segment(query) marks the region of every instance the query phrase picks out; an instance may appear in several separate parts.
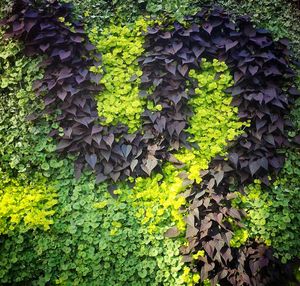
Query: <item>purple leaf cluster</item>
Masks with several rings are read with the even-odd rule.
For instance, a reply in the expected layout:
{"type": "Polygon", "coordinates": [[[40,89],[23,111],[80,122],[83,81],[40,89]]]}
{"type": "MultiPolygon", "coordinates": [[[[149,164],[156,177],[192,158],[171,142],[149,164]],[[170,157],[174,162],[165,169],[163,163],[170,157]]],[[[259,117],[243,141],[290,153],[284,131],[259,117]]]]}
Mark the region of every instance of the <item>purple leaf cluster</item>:
{"type": "Polygon", "coordinates": [[[242,227],[242,219],[245,215],[244,212],[233,207],[231,202],[235,195],[229,192],[229,186],[235,181],[233,170],[228,164],[226,165],[221,161],[214,160],[214,166],[203,174],[203,181],[198,185],[194,185],[189,197],[189,201],[186,236],[189,242],[188,247],[182,247],[182,252],[186,261],[191,261],[191,253],[195,253],[200,250],[205,250],[205,256],[199,258],[194,262],[202,280],[209,279],[212,285],[220,284],[221,285],[235,285],[239,286],[248,285],[284,285],[283,279],[288,281],[292,276],[292,271],[273,256],[273,250],[263,244],[251,240],[239,248],[231,248],[230,243],[233,233],[233,225],[242,227]],[[278,281],[283,284],[273,284],[278,281]]]}
{"type": "Polygon", "coordinates": [[[210,170],[203,176],[201,185],[194,185],[191,195],[186,235],[189,241],[189,246],[183,250],[186,259],[189,260],[189,254],[204,249],[207,256],[199,258],[198,265],[202,280],[209,278],[214,285],[219,281],[233,285],[261,285],[262,281],[274,280],[274,272],[267,273],[278,262],[272,258],[271,250],[255,243],[250,244],[237,250],[230,247],[230,241],[233,231],[229,218],[239,226],[243,213],[231,207],[231,195],[228,187],[234,182],[240,187],[251,182],[255,179],[260,179],[264,184],[269,184],[269,177],[277,174],[283,165],[285,159],[277,151],[288,144],[286,132],[290,125],[286,119],[293,97],[298,93],[293,86],[294,74],[290,66],[287,40],[273,41],[269,31],[255,28],[248,17],[238,17],[234,23],[230,16],[219,8],[208,8],[187,19],[190,24],[188,29],[175,22],[170,30],[170,25],[151,27],[148,31],[146,46],[146,53],[141,63],[145,77],[143,84],[145,90],[154,83],[156,87],[151,97],[154,102],[162,105],[163,109],[160,116],[167,118],[164,127],[165,140],[176,142],[176,146],[185,142],[185,134],[174,134],[174,126],[186,123],[186,116],[192,115],[186,104],[189,97],[185,92],[185,83],[189,78],[188,73],[190,69],[198,69],[202,58],[225,61],[234,78],[234,84],[228,91],[233,96],[232,104],[238,107],[240,120],[250,122],[250,127],[245,128],[245,133],[232,143],[229,149],[228,158],[217,158],[211,162],[210,170]],[[167,119],[173,114],[173,118],[167,119]]]}
{"type": "MultiPolygon", "coordinates": [[[[190,23],[189,28],[185,28],[176,22],[171,30],[168,26],[159,26],[149,29],[146,46],[146,54],[142,63],[146,86],[153,84],[157,86],[151,97],[154,101],[163,105],[163,110],[161,114],[173,113],[173,119],[166,119],[165,129],[166,138],[174,134],[175,126],[185,127],[186,117],[190,115],[186,105],[189,96],[185,92],[184,81],[189,79],[188,70],[200,68],[201,58],[222,60],[226,62],[234,78],[234,85],[228,90],[232,95],[233,99],[232,104],[238,107],[240,120],[249,121],[252,125],[245,130],[245,134],[237,139],[230,151],[229,157],[231,166],[239,176],[241,182],[249,182],[254,178],[258,178],[268,185],[268,175],[279,172],[285,159],[277,153],[278,148],[285,146],[287,142],[285,131],[289,124],[285,117],[288,113],[291,100],[296,91],[293,85],[294,74],[290,66],[288,44],[287,40],[273,41],[270,33],[266,30],[254,28],[248,17],[240,17],[234,23],[230,16],[221,9],[216,8],[212,10],[204,9],[195,16],[188,18],[190,23]]],[[[177,141],[184,142],[185,137],[183,133],[177,141]]]]}
{"type": "MultiPolygon", "coordinates": [[[[106,127],[101,125],[98,115],[94,95],[101,90],[98,76],[89,71],[90,66],[101,64],[101,56],[97,54],[84,32],[83,24],[72,21],[70,5],[66,4],[61,4],[57,1],[45,1],[39,5],[34,1],[28,0],[16,0],[12,16],[3,23],[8,26],[5,37],[13,37],[22,41],[25,46],[25,53],[31,56],[40,55],[46,56],[43,64],[45,68],[45,77],[34,84],[35,94],[44,96],[45,112],[52,113],[59,109],[60,113],[57,119],[64,131],[63,137],[59,135],[57,130],[53,130],[50,135],[58,139],[57,151],[65,154],[69,153],[79,155],[76,164],[76,173],[78,177],[83,168],[87,166],[96,171],[98,183],[107,179],[115,181],[131,176],[149,175],[155,167],[159,165],[166,156],[167,147],[161,143],[163,139],[162,130],[165,123],[165,117],[155,121],[157,114],[149,114],[143,133],[128,134],[128,128],[122,125],[106,127]]],[[[176,132],[180,132],[177,125],[176,132]]]]}

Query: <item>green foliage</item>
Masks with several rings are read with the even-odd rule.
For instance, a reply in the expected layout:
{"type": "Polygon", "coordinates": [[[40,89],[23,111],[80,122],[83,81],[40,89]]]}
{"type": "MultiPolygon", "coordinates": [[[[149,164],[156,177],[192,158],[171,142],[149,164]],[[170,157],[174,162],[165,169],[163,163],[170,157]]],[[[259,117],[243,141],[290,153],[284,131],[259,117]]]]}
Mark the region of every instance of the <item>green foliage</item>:
{"type": "Polygon", "coordinates": [[[64,0],[64,2],[72,2],[74,5],[76,17],[84,16],[83,18],[86,23],[91,26],[96,25],[101,29],[105,26],[112,22],[115,23],[119,23],[134,22],[138,17],[148,15],[154,18],[160,18],[167,15],[177,20],[182,21],[185,15],[196,12],[199,7],[197,3],[202,1],[180,0],[137,0],[115,0],[111,1],[105,0],[86,0],[82,1],[78,0],[64,0]]]}
{"type": "Polygon", "coordinates": [[[1,233],[10,234],[16,231],[24,232],[39,227],[47,230],[52,222],[51,217],[54,212],[52,208],[56,203],[56,194],[45,178],[55,174],[64,163],[63,159],[57,162],[56,144],[48,135],[52,127],[58,127],[50,117],[40,119],[38,124],[27,120],[27,116],[33,113],[39,114],[44,109],[42,99],[37,99],[31,88],[34,81],[43,77],[43,71],[40,67],[41,58],[31,59],[26,57],[20,44],[10,40],[1,39],[0,48],[0,168],[1,180],[0,184],[1,224],[1,233]]]}
{"type": "MultiPolygon", "coordinates": [[[[39,120],[39,124],[34,124],[25,118],[32,113],[40,114],[43,109],[42,99],[38,99],[32,91],[32,85],[35,80],[43,77],[43,71],[39,66],[41,59],[34,59],[26,58],[22,53],[22,48],[15,42],[2,40],[0,46],[0,147],[0,168],[11,177],[26,178],[30,173],[38,171],[42,173],[46,176],[50,167],[51,157],[56,148],[55,142],[47,136],[51,129],[51,122],[50,118],[39,120]]],[[[58,128],[58,124],[52,123],[52,127],[58,128]]]]}
{"type": "MultiPolygon", "coordinates": [[[[185,243],[184,232],[185,228],[184,215],[180,210],[185,205],[185,199],[180,194],[190,187],[184,180],[184,172],[188,170],[186,166],[180,169],[170,165],[164,165],[162,173],[149,178],[138,178],[133,187],[125,183],[118,186],[112,197],[109,193],[105,184],[96,186],[91,174],[84,174],[79,182],[73,178],[71,161],[58,159],[53,152],[53,141],[46,137],[47,121],[42,121],[44,125],[37,126],[24,120],[25,113],[17,113],[17,121],[20,125],[24,124],[24,131],[34,127],[42,131],[33,135],[29,132],[21,133],[21,140],[33,148],[29,155],[37,159],[29,164],[29,177],[34,183],[34,177],[40,177],[35,171],[47,176],[53,190],[51,196],[58,194],[56,206],[52,199],[51,212],[53,223],[47,232],[35,228],[34,231],[21,232],[15,231],[0,244],[0,283],[24,283],[28,282],[32,285],[58,284],[63,285],[98,285],[104,281],[106,285],[193,285],[199,281],[200,275],[192,272],[181,260],[179,249],[185,243]],[[173,238],[164,237],[165,233],[173,238]]],[[[225,72],[225,77],[220,77],[219,88],[213,86],[211,96],[220,98],[209,103],[206,108],[211,107],[210,112],[220,112],[212,107],[223,97],[231,98],[222,91],[231,80],[223,63],[214,62],[203,65],[203,71],[209,80],[203,84],[203,92],[210,94],[206,89],[214,78],[216,72],[225,72]]],[[[190,129],[196,143],[204,142],[207,135],[204,131],[198,134],[196,130],[198,122],[191,121],[190,129]]],[[[30,101],[24,105],[12,94],[10,101],[19,108],[38,108],[30,101]]],[[[192,106],[196,117],[200,115],[200,103],[196,104],[201,95],[196,92],[192,106]]],[[[17,164],[8,168],[12,173],[16,172],[22,178],[22,171],[17,164]]],[[[25,150],[19,150],[23,162],[31,160],[24,155],[25,150]]],[[[232,127],[230,120],[236,121],[231,107],[232,116],[227,123],[232,127]]],[[[225,141],[220,140],[221,149],[225,149],[225,141]]],[[[32,187],[36,194],[39,194],[38,189],[32,187]]],[[[197,79],[201,80],[201,76],[197,72],[197,79]]],[[[4,167],[9,164],[3,161],[4,167]]],[[[230,131],[225,137],[229,137],[230,131]]],[[[205,156],[205,160],[211,159],[205,156]]]]}
{"type": "Polygon", "coordinates": [[[6,16],[11,12],[13,1],[9,0],[2,0],[0,4],[0,19],[4,18],[6,16]]]}
{"type": "Polygon", "coordinates": [[[294,257],[300,257],[300,247],[299,239],[300,231],[300,209],[299,190],[300,165],[298,155],[290,153],[286,163],[284,169],[279,178],[272,186],[269,190],[263,191],[259,180],[254,184],[247,187],[245,196],[240,196],[237,200],[239,206],[246,210],[247,216],[245,224],[250,236],[251,237],[263,240],[266,244],[271,245],[275,250],[275,254],[284,262],[286,262],[294,257]]]}
{"type": "MultiPolygon", "coordinates": [[[[292,138],[300,134],[300,98],[299,98],[296,100],[290,115],[290,118],[293,124],[293,129],[289,131],[289,136],[292,138]]],[[[299,81],[298,85],[300,88],[300,76],[299,77],[299,81]]],[[[298,71],[300,72],[300,70],[298,71]]],[[[300,73],[298,74],[300,75],[300,73]]]]}
{"type": "Polygon", "coordinates": [[[155,17],[165,14],[179,21],[183,21],[185,16],[189,14],[194,14],[197,10],[195,9],[197,1],[183,0],[151,0],[153,1],[145,0],[141,0],[138,2],[145,5],[147,13],[155,17]]]}
{"type": "MultiPolygon", "coordinates": [[[[135,186],[129,191],[127,188],[127,193],[124,197],[124,201],[131,202],[133,207],[137,207],[136,216],[140,221],[142,225],[148,225],[148,229],[149,233],[153,233],[156,231],[162,233],[166,231],[165,227],[169,228],[173,226],[177,227],[179,231],[185,231],[185,223],[183,220],[183,215],[178,211],[181,206],[185,204],[185,198],[179,195],[187,188],[183,186],[183,180],[179,177],[180,171],[170,165],[166,165],[162,174],[158,174],[150,178],[139,178],[135,179],[135,186]]],[[[121,193],[123,193],[121,188],[121,193]]]]}
{"type": "Polygon", "coordinates": [[[191,70],[189,75],[196,80],[198,86],[194,90],[195,95],[191,99],[188,104],[192,107],[193,114],[189,120],[189,127],[185,130],[192,135],[188,140],[192,143],[196,143],[199,148],[194,148],[191,150],[185,149],[176,154],[176,158],[186,164],[190,180],[196,180],[199,184],[201,180],[199,174],[201,170],[206,170],[211,159],[218,155],[225,155],[227,143],[243,132],[241,128],[247,124],[238,121],[237,113],[238,111],[236,107],[231,106],[231,102],[232,98],[230,94],[225,93],[225,90],[233,84],[233,80],[225,63],[215,60],[211,63],[203,59],[201,66],[201,71],[191,70]]]}
{"type": "Polygon", "coordinates": [[[249,236],[249,233],[247,229],[239,228],[237,226],[235,230],[234,228],[234,234],[231,240],[230,241],[230,246],[233,247],[238,248],[243,245],[245,245],[248,240],[249,236]]]}
{"type": "Polygon", "coordinates": [[[16,177],[18,180],[1,182],[1,232],[8,235],[0,242],[0,283],[18,283],[36,285],[44,285],[49,281],[63,285],[104,285],[129,285],[180,285],[193,278],[193,274],[186,275],[179,281],[183,267],[179,250],[184,240],[182,235],[175,239],[164,237],[164,232],[175,225],[184,230],[183,216],[177,210],[184,202],[184,198],[178,198],[178,192],[182,190],[181,182],[176,173],[162,184],[160,175],[137,182],[136,187],[120,186],[125,193],[116,200],[109,195],[106,185],[95,186],[93,175],[86,174],[78,183],[73,177],[73,168],[71,160],[58,160],[55,150],[55,142],[47,136],[52,127],[59,127],[49,118],[39,118],[39,123],[26,121],[26,116],[33,112],[41,113],[44,105],[36,98],[31,90],[32,81],[42,76],[42,71],[38,66],[40,59],[33,60],[23,57],[21,47],[13,42],[5,42],[1,47],[1,133],[0,160],[2,170],[10,177],[16,177]],[[146,190],[151,191],[148,196],[139,197],[146,190]],[[50,225],[50,231],[45,231],[50,225]],[[143,212],[147,214],[144,219],[143,212]]]}
{"type": "Polygon", "coordinates": [[[140,116],[144,109],[146,100],[139,96],[139,89],[140,79],[142,72],[138,65],[137,58],[142,55],[144,39],[142,35],[142,31],[146,30],[147,24],[146,20],[140,19],[130,26],[121,26],[111,25],[100,34],[96,28],[92,29],[90,36],[91,41],[96,45],[98,51],[102,53],[102,67],[92,67],[91,70],[102,74],[102,68],[104,71],[104,75],[100,81],[104,86],[105,89],[97,96],[98,109],[98,113],[100,117],[104,118],[102,124],[108,125],[122,123],[129,127],[129,132],[135,132],[140,126],[140,116]]]}
{"type": "MultiPolygon", "coordinates": [[[[21,46],[12,41],[1,41],[0,48],[0,167],[2,179],[0,183],[0,231],[1,235],[0,246],[0,284],[59,285],[195,285],[201,278],[182,262],[179,248],[186,242],[183,234],[185,229],[184,214],[185,200],[181,193],[188,190],[192,180],[200,181],[199,171],[207,169],[211,159],[217,155],[226,155],[226,144],[242,133],[243,123],[238,121],[236,108],[230,106],[231,96],[223,91],[232,84],[232,77],[224,63],[203,61],[200,71],[189,71],[198,86],[194,91],[195,94],[189,103],[194,114],[189,120],[188,133],[192,135],[190,141],[200,148],[181,150],[174,156],[185,164],[180,168],[165,164],[161,174],[154,175],[150,178],[138,178],[133,186],[127,182],[119,185],[111,195],[106,184],[95,185],[93,175],[85,173],[78,182],[73,177],[72,158],[59,159],[55,153],[56,143],[47,135],[52,128],[59,129],[50,117],[41,118],[37,124],[25,120],[31,112],[40,113],[44,108],[41,99],[36,98],[31,87],[35,79],[42,78],[43,72],[39,65],[41,59],[29,59],[23,56],[21,46]],[[170,233],[173,238],[165,237],[165,233],[170,233]]],[[[92,69],[96,72],[104,70],[104,77],[100,80],[106,89],[98,95],[98,111],[105,124],[126,124],[133,133],[140,125],[140,115],[145,107],[154,111],[162,108],[139,97],[140,70],[136,60],[143,52],[143,37],[141,33],[146,27],[147,23],[137,17],[146,14],[157,17],[167,14],[181,22],[184,15],[195,12],[198,4],[189,0],[176,1],[166,0],[113,1],[99,0],[74,0],[77,15],[83,13],[90,25],[98,25],[89,35],[103,56],[103,67],[92,69]],[[130,26],[112,25],[103,29],[103,25],[116,20],[120,22],[136,22],[130,26]]],[[[237,229],[231,243],[234,248],[246,243],[248,236],[264,240],[275,248],[277,254],[284,262],[299,254],[299,180],[300,172],[299,155],[294,151],[287,151],[288,158],[281,176],[266,193],[258,182],[247,188],[245,195],[235,201],[247,211],[246,229],[237,229]]],[[[277,37],[288,36],[292,39],[295,53],[299,55],[299,26],[294,9],[283,0],[255,0],[241,3],[233,0],[214,1],[235,12],[252,14],[257,25],[269,28],[277,37]]],[[[293,116],[297,131],[300,127],[298,101],[293,116]]],[[[7,12],[8,6],[0,4],[0,15],[7,12]]],[[[195,259],[203,255],[200,250],[195,259]]],[[[210,1],[197,1],[202,4],[210,1]]]]}
{"type": "MultiPolygon", "coordinates": [[[[150,208],[153,204],[152,199],[140,198],[138,193],[145,184],[138,185],[133,190],[127,187],[114,191],[118,198],[114,199],[107,191],[107,185],[96,185],[90,175],[83,176],[80,181],[76,181],[70,174],[63,171],[52,184],[59,192],[58,202],[51,231],[43,233],[37,231],[25,234],[20,233],[5,240],[0,247],[0,282],[9,283],[20,281],[31,281],[32,285],[45,285],[49,280],[51,284],[69,285],[181,285],[178,281],[183,265],[179,251],[183,241],[179,239],[165,238],[162,231],[167,229],[171,214],[167,212],[161,216],[160,222],[154,222],[160,230],[150,234],[149,227],[153,222],[141,224],[142,218],[138,216],[144,208],[150,208]]],[[[149,187],[158,184],[149,180],[149,187]]]]}

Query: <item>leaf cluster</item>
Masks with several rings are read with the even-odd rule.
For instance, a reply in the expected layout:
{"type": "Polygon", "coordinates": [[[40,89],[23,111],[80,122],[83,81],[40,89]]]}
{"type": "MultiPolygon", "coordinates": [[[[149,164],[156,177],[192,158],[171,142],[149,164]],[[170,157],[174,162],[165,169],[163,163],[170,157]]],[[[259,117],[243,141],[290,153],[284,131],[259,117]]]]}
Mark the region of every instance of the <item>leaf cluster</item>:
{"type": "Polygon", "coordinates": [[[229,72],[228,68],[225,63],[214,59],[212,63],[203,58],[199,70],[190,70],[189,75],[194,85],[189,92],[191,94],[191,98],[188,103],[191,107],[193,112],[188,121],[188,126],[186,131],[189,135],[188,142],[195,146],[191,149],[183,149],[179,152],[175,154],[176,158],[187,165],[188,179],[195,180],[198,184],[201,181],[200,172],[208,169],[210,161],[218,155],[221,156],[226,156],[226,148],[227,144],[238,136],[242,134],[242,127],[246,125],[245,123],[238,121],[238,108],[231,105],[232,96],[224,91],[233,84],[233,79],[229,72]]]}
{"type": "Polygon", "coordinates": [[[246,224],[246,229],[249,233],[249,237],[260,239],[274,248],[276,256],[281,258],[284,263],[300,255],[299,250],[299,223],[300,219],[299,214],[299,187],[298,180],[300,173],[299,163],[297,155],[290,150],[284,168],[279,177],[268,190],[264,190],[259,181],[254,184],[247,187],[244,196],[240,196],[237,202],[247,213],[246,224]]]}
{"type": "MultiPolygon", "coordinates": [[[[0,243],[1,283],[30,282],[43,285],[50,283],[81,285],[97,285],[103,281],[109,285],[135,283],[139,285],[176,285],[180,283],[196,283],[207,278],[214,284],[252,285],[272,283],[276,277],[274,273],[281,267],[266,246],[251,241],[237,249],[243,242],[243,238],[230,243],[234,228],[242,220],[242,213],[232,206],[229,188],[234,180],[240,186],[259,177],[267,186],[270,175],[274,176],[282,168],[284,156],[277,151],[287,143],[287,123],[285,119],[291,104],[290,98],[297,95],[289,58],[288,43],[283,40],[275,42],[270,33],[262,29],[257,29],[247,17],[232,18],[220,9],[205,9],[183,25],[175,21],[173,26],[156,25],[148,30],[147,36],[142,40],[137,30],[133,40],[129,27],[114,26],[113,31],[106,29],[98,47],[103,54],[107,72],[101,80],[100,57],[89,42],[81,24],[71,22],[70,5],[61,5],[56,0],[37,9],[34,2],[22,0],[16,8],[14,17],[6,21],[9,26],[7,35],[24,40],[26,54],[35,55],[46,54],[45,73],[42,79],[36,74],[38,61],[15,60],[19,48],[13,43],[1,51],[3,63],[1,85],[3,96],[10,104],[3,108],[3,133],[14,145],[2,145],[3,168],[9,175],[38,169],[36,176],[47,175],[59,194],[57,206],[53,196],[49,197],[51,211],[42,218],[54,216],[50,233],[38,229],[14,234],[0,243]],[[33,85],[38,95],[44,95],[44,104],[52,117],[59,110],[58,123],[52,124],[52,135],[59,139],[58,152],[78,154],[77,173],[86,165],[97,172],[97,183],[109,178],[115,181],[133,176],[134,186],[121,184],[115,190],[104,184],[95,185],[90,174],[83,174],[80,182],[73,180],[70,162],[57,159],[53,153],[53,139],[41,136],[51,129],[43,120],[35,128],[23,120],[31,105],[35,111],[43,108],[33,104],[32,79],[41,79],[33,85]],[[154,105],[142,114],[142,130],[129,135],[127,124],[131,132],[139,125],[131,119],[144,107],[129,116],[127,105],[137,99],[139,82],[141,93],[154,105]],[[177,194],[188,189],[189,214],[186,219],[188,244],[183,250],[186,261],[195,260],[188,271],[181,260],[179,247],[184,243],[180,233],[186,227],[179,211],[186,201],[177,194]],[[134,99],[127,100],[116,84],[127,66],[138,78],[129,83],[125,80],[125,95],[134,91],[134,99]],[[116,89],[119,99],[103,106],[102,95],[108,99],[116,89]],[[116,35],[109,37],[115,30],[125,36],[121,46],[116,45],[116,35]],[[98,113],[115,124],[112,126],[100,125],[98,113]],[[117,114],[123,116],[109,118],[110,107],[117,108],[117,114]],[[182,147],[189,147],[193,151],[180,154],[175,153],[182,147]],[[189,164],[186,158],[194,159],[199,156],[197,164],[189,164]],[[105,85],[104,93],[99,93],[99,80],[105,85]],[[227,154],[225,145],[240,135],[231,145],[227,154]],[[223,90],[231,84],[231,98],[223,90]],[[16,99],[21,112],[13,112],[16,99]],[[142,49],[146,51],[137,65],[136,57],[141,55],[142,49]],[[23,127],[18,143],[18,123],[23,127]],[[95,93],[101,103],[97,112],[95,93]],[[160,169],[163,175],[154,175],[152,171],[160,169]],[[222,154],[209,164],[210,158],[222,154]],[[137,38],[139,49],[133,49],[137,38]],[[177,166],[161,163],[167,160],[177,166]],[[243,122],[237,122],[236,113],[243,122]],[[241,126],[247,126],[241,135],[241,126]],[[164,238],[164,234],[177,239],[164,238]],[[117,69],[124,61],[124,67],[117,69]],[[142,178],[146,173],[150,178],[142,178]]],[[[287,229],[279,240],[276,232],[283,224],[298,217],[287,209],[294,195],[292,190],[297,189],[295,175],[300,172],[288,158],[285,175],[273,184],[271,195],[259,192],[260,200],[251,198],[245,202],[249,208],[249,227],[254,236],[275,236],[271,243],[279,254],[295,249],[293,229],[287,229]],[[269,233],[263,228],[269,224],[272,229],[269,233]],[[273,215],[277,220],[267,221],[273,215]],[[254,211],[261,207],[261,212],[254,211]]],[[[38,198],[35,202],[40,207],[39,191],[21,183],[21,187],[6,188],[17,197],[33,190],[38,198]]],[[[155,13],[168,6],[157,6],[155,13]]],[[[23,213],[18,222],[27,216],[23,213]]]]}
{"type": "Polygon", "coordinates": [[[142,34],[146,31],[147,23],[145,20],[141,19],[134,23],[133,27],[111,25],[104,29],[101,34],[94,28],[89,35],[91,42],[96,46],[98,51],[102,54],[102,66],[97,68],[92,66],[91,70],[96,72],[100,69],[101,74],[104,69],[104,74],[100,81],[104,86],[105,89],[96,97],[97,102],[98,114],[100,118],[106,118],[100,122],[104,125],[116,125],[120,123],[127,125],[131,134],[141,127],[140,117],[145,107],[145,98],[139,97],[139,86],[142,73],[136,59],[141,56],[144,50],[143,48],[144,38],[142,34]]]}
{"type": "MultiPolygon", "coordinates": [[[[158,182],[162,179],[158,174],[157,179],[141,179],[134,188],[129,187],[124,184],[112,192],[114,199],[107,190],[107,184],[100,184],[96,185],[90,174],[85,173],[79,181],[74,179],[71,173],[66,172],[71,166],[66,164],[51,182],[58,195],[58,203],[53,209],[56,213],[52,216],[53,222],[50,231],[44,232],[40,230],[25,233],[16,232],[1,242],[0,266],[1,264],[0,279],[1,283],[29,282],[33,285],[39,285],[48,283],[80,285],[129,285],[184,285],[184,280],[179,284],[180,278],[184,264],[181,260],[179,249],[185,239],[166,238],[163,233],[174,225],[173,217],[178,210],[174,204],[176,195],[181,186],[179,182],[174,181],[158,182]],[[162,212],[156,208],[162,200],[166,204],[162,212]],[[165,200],[164,191],[169,193],[170,200],[165,200]],[[148,187],[148,196],[140,195],[148,187]]],[[[181,204],[178,200],[177,207],[181,204]]]]}
{"type": "MultiPolygon", "coordinates": [[[[163,107],[168,105],[163,101],[164,90],[169,90],[182,96],[174,97],[180,111],[182,105],[177,103],[185,96],[180,91],[182,87],[178,83],[182,76],[186,76],[191,67],[198,65],[198,58],[206,57],[224,58],[234,77],[234,86],[229,89],[233,97],[233,105],[237,106],[239,111],[238,116],[245,121],[251,121],[244,134],[238,138],[229,150],[229,160],[218,158],[211,163],[211,168],[205,176],[200,188],[195,185],[195,199],[192,205],[198,206],[193,211],[192,228],[188,236],[191,247],[189,251],[196,245],[202,244],[209,258],[198,263],[202,272],[201,279],[209,277],[213,283],[221,279],[232,282],[232,276],[239,285],[255,283],[252,281],[273,280],[273,274],[267,275],[258,272],[268,265],[272,269],[273,260],[262,258],[255,267],[250,267],[260,252],[260,246],[254,244],[245,249],[231,250],[230,245],[225,245],[223,236],[230,235],[232,231],[231,226],[219,227],[218,214],[222,219],[225,209],[219,209],[221,200],[228,207],[229,217],[239,220],[238,213],[231,211],[229,199],[226,199],[230,183],[235,178],[240,185],[259,177],[268,185],[268,176],[279,171],[283,163],[283,158],[276,150],[287,143],[285,115],[289,112],[289,101],[287,93],[292,96],[297,94],[292,81],[288,82],[284,78],[292,78],[293,74],[287,59],[287,46],[285,41],[274,42],[270,34],[264,30],[255,29],[247,17],[240,17],[236,22],[232,22],[228,15],[224,15],[221,10],[216,9],[211,12],[205,10],[192,19],[200,24],[186,28],[175,22],[173,30],[166,30],[162,27],[156,27],[149,29],[149,33],[146,50],[147,54],[143,62],[145,66],[144,73],[149,77],[145,83],[158,81],[158,86],[152,94],[158,98],[156,102],[162,102],[163,107]],[[225,198],[217,198],[215,202],[211,199],[205,200],[199,195],[207,190],[210,195],[214,192],[223,194],[225,198]],[[208,208],[206,217],[199,218],[199,214],[205,215],[203,207],[208,208]],[[229,261],[236,261],[239,266],[235,269],[229,261]],[[255,254],[252,258],[250,249],[256,249],[255,254]],[[155,51],[161,51],[161,56],[157,57],[155,51]],[[167,74],[161,81],[160,74],[167,74]],[[278,59],[271,61],[270,56],[278,59]],[[286,86],[287,82],[289,88],[287,92],[286,86]],[[217,223],[210,223],[212,219],[217,223]]],[[[166,122],[166,129],[170,132],[172,124],[171,120],[166,122]]],[[[173,96],[169,92],[168,96],[173,100],[173,96]]],[[[269,256],[265,247],[265,257],[269,256]]],[[[163,112],[170,109],[163,108],[163,112]]]]}
{"type": "Polygon", "coordinates": [[[299,33],[300,25],[298,20],[300,12],[297,8],[297,4],[292,1],[280,0],[253,0],[249,2],[233,0],[216,0],[218,1],[202,0],[195,1],[187,0],[182,1],[158,0],[150,0],[128,1],[121,0],[111,1],[103,0],[99,1],[91,0],[86,0],[82,1],[77,0],[72,1],[77,17],[84,16],[83,20],[91,26],[97,25],[101,27],[108,24],[110,21],[132,22],[138,17],[142,15],[151,15],[158,18],[162,15],[167,15],[177,20],[182,21],[185,16],[193,14],[198,11],[201,6],[208,4],[216,4],[222,6],[227,10],[233,12],[237,15],[250,15],[253,20],[258,27],[262,27],[270,30],[276,39],[283,38],[289,38],[292,43],[292,48],[296,56],[300,57],[299,45],[300,41],[299,33]]]}
{"type": "Polygon", "coordinates": [[[8,177],[4,173],[0,172],[1,178],[0,189],[1,187],[0,196],[0,223],[1,221],[0,235],[6,234],[10,234],[17,231],[22,233],[32,229],[41,228],[45,230],[49,230],[50,226],[53,222],[52,217],[54,213],[52,209],[55,204],[57,204],[57,195],[51,187],[45,185],[45,182],[31,182],[26,185],[20,184],[17,180],[13,180],[8,177]]]}

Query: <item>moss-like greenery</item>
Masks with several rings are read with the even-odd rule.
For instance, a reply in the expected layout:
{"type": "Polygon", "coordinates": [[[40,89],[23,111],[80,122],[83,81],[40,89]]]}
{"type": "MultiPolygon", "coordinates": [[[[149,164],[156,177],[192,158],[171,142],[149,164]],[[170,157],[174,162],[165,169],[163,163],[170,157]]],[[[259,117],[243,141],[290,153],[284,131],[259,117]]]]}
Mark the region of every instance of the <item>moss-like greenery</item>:
{"type": "Polygon", "coordinates": [[[84,174],[79,182],[75,180],[70,172],[70,165],[64,165],[55,179],[51,179],[54,188],[58,190],[58,205],[54,207],[55,213],[53,217],[54,223],[49,232],[16,233],[12,235],[1,244],[0,263],[1,267],[0,276],[1,283],[8,283],[30,281],[32,285],[39,285],[48,283],[62,285],[187,285],[186,281],[199,281],[199,275],[190,273],[189,268],[183,272],[184,264],[181,260],[179,249],[185,239],[181,235],[179,239],[167,238],[163,235],[167,229],[177,223],[173,221],[173,216],[179,217],[178,211],[174,202],[179,206],[181,202],[175,200],[175,196],[182,187],[179,181],[173,182],[172,180],[161,182],[162,176],[158,175],[153,180],[149,179],[139,181],[133,189],[124,185],[114,192],[115,199],[108,193],[106,184],[96,186],[90,174],[84,174]],[[142,192],[148,190],[148,196],[141,196],[142,192]],[[169,200],[165,201],[165,196],[169,196],[169,200]],[[158,191],[162,192],[157,198],[158,191]],[[161,199],[163,204],[159,205],[161,199]]]}
{"type": "Polygon", "coordinates": [[[18,180],[22,178],[26,180],[30,174],[39,171],[45,176],[48,176],[49,168],[57,166],[52,166],[52,153],[55,152],[56,144],[48,135],[52,127],[58,129],[58,124],[54,123],[49,116],[46,118],[40,118],[39,122],[35,124],[28,120],[28,116],[32,114],[38,115],[42,112],[43,108],[42,98],[37,98],[32,89],[34,81],[43,77],[43,71],[39,66],[41,59],[30,59],[24,55],[22,47],[16,42],[1,39],[0,48],[0,148],[0,166],[3,172],[13,178],[18,176],[18,180]]]}

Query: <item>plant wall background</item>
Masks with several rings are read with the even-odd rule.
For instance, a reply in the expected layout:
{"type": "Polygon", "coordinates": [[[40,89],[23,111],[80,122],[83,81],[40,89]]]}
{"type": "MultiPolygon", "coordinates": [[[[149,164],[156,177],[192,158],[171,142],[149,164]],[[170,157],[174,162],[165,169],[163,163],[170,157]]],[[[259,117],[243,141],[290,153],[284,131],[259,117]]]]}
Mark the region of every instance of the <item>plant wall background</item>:
{"type": "Polygon", "coordinates": [[[254,1],[243,3],[236,1],[213,1],[226,9],[210,5],[209,1],[92,1],[42,1],[18,0],[1,3],[0,12],[2,18],[0,56],[0,174],[0,277],[1,285],[267,285],[297,285],[299,281],[299,180],[299,80],[298,76],[299,38],[299,13],[293,1],[254,1]]]}

